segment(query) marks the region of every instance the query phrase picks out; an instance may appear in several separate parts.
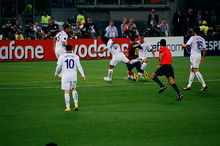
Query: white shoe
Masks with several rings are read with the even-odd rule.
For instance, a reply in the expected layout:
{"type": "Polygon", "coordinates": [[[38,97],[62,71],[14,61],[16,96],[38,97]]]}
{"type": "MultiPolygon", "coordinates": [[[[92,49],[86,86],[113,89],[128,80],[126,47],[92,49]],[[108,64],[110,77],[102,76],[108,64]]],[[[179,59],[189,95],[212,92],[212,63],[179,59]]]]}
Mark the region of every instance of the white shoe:
{"type": "Polygon", "coordinates": [[[143,79],[144,77],[144,75],[142,73],[138,72],[138,76],[143,79]]]}
{"type": "Polygon", "coordinates": [[[113,80],[108,77],[104,77],[104,80],[107,81],[111,81],[113,80]]]}

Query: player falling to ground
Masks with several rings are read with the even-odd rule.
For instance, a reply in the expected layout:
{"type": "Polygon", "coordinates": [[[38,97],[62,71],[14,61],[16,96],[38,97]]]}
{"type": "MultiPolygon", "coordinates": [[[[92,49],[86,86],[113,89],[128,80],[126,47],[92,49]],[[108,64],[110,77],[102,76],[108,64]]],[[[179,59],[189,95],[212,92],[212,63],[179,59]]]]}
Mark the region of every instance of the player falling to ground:
{"type": "Polygon", "coordinates": [[[70,91],[72,91],[72,95],[75,103],[74,110],[78,110],[78,94],[76,90],[77,78],[77,69],[78,69],[82,76],[82,80],[86,80],[84,72],[82,66],[81,66],[79,57],[73,53],[72,52],[72,47],[71,45],[67,45],[66,48],[66,53],[65,53],[59,57],[57,64],[56,70],[54,76],[56,78],[58,78],[58,75],[61,70],[62,70],[62,74],[61,89],[64,90],[64,94],[65,98],[66,107],[65,111],[67,112],[71,111],[70,106],[70,94],[69,96],[70,91]]]}
{"type": "Polygon", "coordinates": [[[116,44],[115,46],[115,41],[104,36],[101,36],[102,42],[108,46],[100,51],[96,53],[103,53],[108,50],[109,50],[112,55],[112,58],[108,67],[108,76],[103,78],[106,81],[112,81],[113,69],[118,63],[122,62],[128,64],[130,64],[130,62],[128,58],[126,58],[126,57],[121,50],[116,44]]]}
{"type": "Polygon", "coordinates": [[[194,36],[191,36],[187,43],[182,45],[183,48],[191,47],[190,58],[190,74],[188,84],[187,86],[182,89],[186,90],[190,90],[191,88],[191,86],[195,76],[196,76],[199,81],[202,85],[201,89],[199,90],[203,91],[207,89],[208,88],[203,78],[203,77],[199,71],[199,69],[200,61],[203,65],[205,61],[206,51],[206,46],[204,38],[203,39],[200,35],[199,37],[200,32],[200,28],[199,27],[195,27],[197,28],[194,28],[194,36]],[[203,49],[203,55],[201,58],[201,52],[203,49]]]}
{"type": "Polygon", "coordinates": [[[124,79],[132,79],[136,81],[138,80],[138,78],[136,74],[132,71],[134,67],[137,69],[138,73],[142,75],[143,77],[147,78],[148,76],[147,77],[147,72],[142,69],[141,68],[141,63],[138,59],[139,51],[142,47],[138,42],[135,42],[135,38],[134,37],[130,37],[130,43],[128,47],[129,48],[124,51],[124,52],[127,57],[130,61],[131,62],[133,62],[133,64],[126,64],[126,66],[128,70],[128,76],[124,79]]]}
{"type": "MultiPolygon", "coordinates": [[[[144,41],[144,35],[142,34],[140,34],[139,39],[137,42],[142,46],[139,48],[139,55],[138,55],[140,60],[142,61],[141,69],[144,70],[145,70],[145,69],[147,66],[148,61],[147,56],[147,54],[150,50],[151,52],[153,57],[156,61],[155,54],[154,48],[153,50],[151,46],[145,39],[144,41]]],[[[139,73],[138,75],[143,78],[143,76],[139,73]]]]}
{"type": "Polygon", "coordinates": [[[159,93],[161,93],[168,88],[159,80],[157,76],[160,76],[165,75],[168,80],[169,84],[173,87],[177,94],[176,100],[181,100],[183,98],[183,94],[181,93],[180,92],[177,86],[174,81],[174,71],[172,65],[172,56],[171,52],[166,46],[166,41],[167,40],[163,39],[161,41],[160,39],[160,44],[161,48],[159,50],[159,59],[158,57],[159,62],[158,69],[151,75],[151,79],[160,85],[160,88],[159,93]]]}
{"type": "Polygon", "coordinates": [[[63,29],[64,29],[64,30],[60,32],[54,37],[53,42],[53,49],[57,58],[57,60],[60,56],[61,55],[65,53],[66,51],[65,47],[67,44],[68,34],[70,33],[71,29],[70,30],[70,25],[65,25],[63,29]]]}

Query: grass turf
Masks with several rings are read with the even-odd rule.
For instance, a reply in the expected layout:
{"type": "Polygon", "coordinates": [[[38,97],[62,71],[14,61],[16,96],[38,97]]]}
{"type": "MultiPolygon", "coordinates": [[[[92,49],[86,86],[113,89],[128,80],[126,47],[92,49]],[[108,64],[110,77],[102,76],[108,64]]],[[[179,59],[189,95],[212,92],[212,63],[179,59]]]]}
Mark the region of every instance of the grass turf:
{"type": "MultiPolygon", "coordinates": [[[[140,145],[147,145],[152,146],[156,145],[175,146],[191,145],[190,146],[220,145],[220,96],[219,57],[207,57],[206,64],[201,65],[201,72],[207,82],[209,89],[205,92],[199,92],[200,84],[195,77],[191,91],[181,91],[184,95],[183,101],[175,101],[176,94],[170,85],[162,95],[157,94],[159,86],[150,80],[141,80],[137,83],[132,81],[123,79],[126,75],[126,69],[124,64],[118,65],[114,70],[112,83],[103,81],[103,77],[107,75],[107,66],[110,60],[91,60],[81,61],[87,76],[87,81],[81,81],[79,76],[78,86],[79,100],[79,111],[64,112],[65,107],[63,93],[60,88],[60,80],[53,79],[53,75],[56,65],[56,61],[42,62],[26,62],[0,63],[0,146],[40,146],[50,142],[56,143],[60,146],[81,145],[140,145]]],[[[183,58],[174,58],[174,65],[177,85],[181,88],[187,84],[188,79],[189,61],[188,56],[183,58]]],[[[150,59],[147,69],[149,73],[153,72],[157,66],[157,62],[150,59]]],[[[168,84],[165,78],[161,77],[162,81],[168,84]]],[[[71,97],[72,107],[73,109],[73,101],[71,97]]]]}

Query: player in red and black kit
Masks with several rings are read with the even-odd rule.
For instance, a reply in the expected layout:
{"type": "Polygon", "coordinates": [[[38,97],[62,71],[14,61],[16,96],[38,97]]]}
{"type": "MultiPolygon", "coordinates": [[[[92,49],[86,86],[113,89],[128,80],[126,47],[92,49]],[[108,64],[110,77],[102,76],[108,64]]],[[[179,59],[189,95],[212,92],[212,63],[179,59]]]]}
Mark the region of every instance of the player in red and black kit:
{"type": "MultiPolygon", "coordinates": [[[[139,52],[139,48],[140,49],[143,47],[137,42],[135,42],[135,38],[134,37],[130,37],[131,44],[129,45],[128,49],[125,50],[125,53],[128,59],[130,60],[131,64],[126,64],[126,66],[128,70],[128,75],[133,77],[133,80],[137,81],[138,79],[137,75],[132,71],[134,67],[135,67],[137,71],[143,74],[146,74],[146,72],[145,71],[141,69],[141,62],[137,60],[139,52]]],[[[148,75],[144,75],[146,76],[148,75]]]]}
{"type": "Polygon", "coordinates": [[[160,76],[165,75],[168,80],[169,83],[174,89],[177,93],[177,100],[181,100],[183,98],[183,94],[181,93],[180,92],[177,86],[174,81],[174,71],[172,65],[172,56],[171,52],[166,46],[166,40],[164,39],[163,38],[160,42],[161,49],[160,47],[159,52],[159,62],[158,69],[151,75],[151,79],[160,85],[160,89],[159,93],[161,93],[168,88],[159,80],[157,76],[160,76]]]}

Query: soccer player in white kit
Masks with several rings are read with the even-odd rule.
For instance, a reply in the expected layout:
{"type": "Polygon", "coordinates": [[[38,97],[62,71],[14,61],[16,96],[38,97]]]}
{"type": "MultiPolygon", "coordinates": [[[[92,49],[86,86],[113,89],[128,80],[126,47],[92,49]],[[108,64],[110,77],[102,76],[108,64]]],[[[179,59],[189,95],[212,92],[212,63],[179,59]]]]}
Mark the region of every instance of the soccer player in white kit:
{"type": "MultiPolygon", "coordinates": [[[[138,55],[140,60],[142,61],[141,69],[144,70],[145,70],[145,69],[147,66],[148,61],[147,56],[148,51],[151,51],[153,57],[156,61],[155,54],[154,48],[153,50],[151,46],[147,41],[144,40],[144,35],[142,34],[140,34],[139,39],[139,41],[137,41],[141,46],[142,48],[139,49],[139,55],[138,55]]],[[[137,74],[143,78],[141,74],[142,73],[139,73],[137,74]]]]}
{"type": "Polygon", "coordinates": [[[200,28],[198,27],[197,26],[194,30],[194,36],[191,36],[187,43],[182,45],[183,48],[191,47],[190,62],[190,72],[189,81],[187,86],[182,89],[186,90],[190,90],[191,88],[191,86],[195,76],[196,76],[199,81],[202,85],[201,89],[199,90],[203,91],[207,89],[208,88],[203,78],[203,77],[199,71],[199,66],[201,61],[202,65],[205,61],[206,49],[205,39],[200,36],[199,37],[200,32],[200,28]],[[203,56],[201,56],[201,52],[203,49],[203,56]]]}
{"type": "Polygon", "coordinates": [[[65,53],[66,51],[65,47],[67,44],[68,34],[71,30],[69,25],[65,25],[63,28],[63,31],[60,32],[54,37],[53,42],[53,49],[57,58],[57,60],[60,56],[61,55],[65,53]]]}
{"type": "Polygon", "coordinates": [[[77,78],[77,69],[78,69],[81,75],[83,80],[86,80],[84,72],[82,66],[81,67],[79,56],[78,56],[73,53],[72,52],[72,47],[71,45],[67,45],[66,48],[66,53],[65,53],[59,57],[57,64],[56,70],[54,76],[56,78],[58,78],[58,75],[61,70],[62,70],[62,76],[61,85],[61,89],[64,90],[64,95],[65,99],[66,107],[65,111],[67,112],[71,111],[70,106],[70,96],[69,94],[71,90],[74,101],[75,105],[74,106],[74,110],[78,110],[78,94],[76,90],[77,78]]]}
{"type": "Polygon", "coordinates": [[[112,58],[108,67],[108,77],[104,77],[104,80],[107,81],[112,81],[113,69],[117,64],[121,62],[130,64],[130,61],[129,60],[120,49],[116,44],[115,46],[115,42],[111,39],[107,38],[106,36],[102,36],[102,42],[108,46],[100,51],[96,53],[103,53],[108,50],[109,50],[112,55],[112,58]]]}

